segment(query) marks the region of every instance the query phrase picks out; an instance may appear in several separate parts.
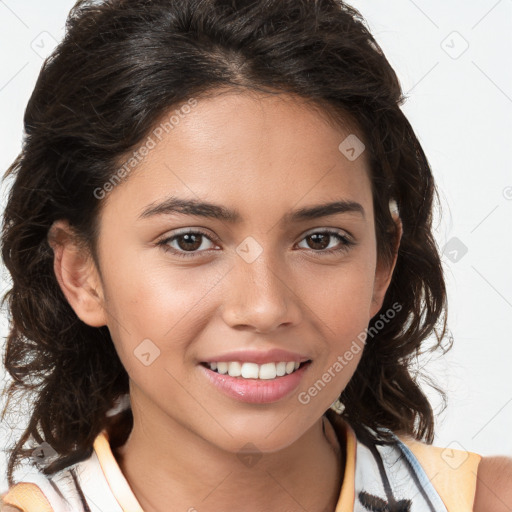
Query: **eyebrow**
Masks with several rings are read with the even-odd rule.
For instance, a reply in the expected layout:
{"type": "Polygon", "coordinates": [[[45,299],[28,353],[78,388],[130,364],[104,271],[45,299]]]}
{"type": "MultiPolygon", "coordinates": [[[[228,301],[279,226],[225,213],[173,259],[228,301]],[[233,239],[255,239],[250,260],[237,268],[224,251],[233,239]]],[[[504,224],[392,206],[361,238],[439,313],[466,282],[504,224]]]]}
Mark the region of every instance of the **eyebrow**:
{"type": "MultiPolygon", "coordinates": [[[[143,219],[159,215],[167,215],[178,214],[196,216],[221,220],[231,223],[241,223],[242,217],[239,211],[235,209],[229,209],[221,205],[209,202],[192,199],[183,199],[172,196],[159,203],[152,203],[144,209],[138,218],[143,219]]],[[[284,215],[281,220],[282,223],[294,223],[333,215],[343,213],[358,213],[365,219],[365,211],[362,205],[354,201],[344,200],[339,200],[333,202],[309,206],[297,209],[284,215]]]]}

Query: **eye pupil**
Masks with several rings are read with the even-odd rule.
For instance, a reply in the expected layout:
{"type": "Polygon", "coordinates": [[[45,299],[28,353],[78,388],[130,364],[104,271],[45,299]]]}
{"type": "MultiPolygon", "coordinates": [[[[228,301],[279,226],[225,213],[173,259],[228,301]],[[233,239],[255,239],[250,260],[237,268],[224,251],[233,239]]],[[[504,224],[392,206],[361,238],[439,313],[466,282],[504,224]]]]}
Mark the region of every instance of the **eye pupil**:
{"type": "Polygon", "coordinates": [[[329,239],[331,235],[329,234],[315,233],[310,235],[306,238],[312,239],[313,240],[315,244],[319,244],[321,246],[313,247],[312,248],[320,250],[325,249],[329,244],[329,239]],[[322,238],[324,239],[323,243],[314,241],[318,237],[322,238]]]}
{"type": "Polygon", "coordinates": [[[202,235],[200,234],[186,233],[188,234],[179,235],[177,238],[177,242],[180,248],[187,251],[193,251],[198,249],[201,245],[201,239],[202,235]],[[186,240],[185,241],[185,246],[183,246],[182,240],[186,240]],[[195,237],[196,240],[195,243],[192,241],[195,237]],[[187,243],[192,244],[192,248],[190,245],[186,245],[187,243]]]}

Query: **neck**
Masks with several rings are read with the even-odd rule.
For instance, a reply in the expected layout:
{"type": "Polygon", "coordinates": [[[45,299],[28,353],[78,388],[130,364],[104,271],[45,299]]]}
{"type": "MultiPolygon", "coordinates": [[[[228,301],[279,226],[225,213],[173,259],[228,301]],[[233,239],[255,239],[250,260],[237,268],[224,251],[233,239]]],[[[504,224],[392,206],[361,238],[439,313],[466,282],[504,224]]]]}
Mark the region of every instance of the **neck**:
{"type": "Polygon", "coordinates": [[[261,454],[261,458],[254,463],[241,464],[237,454],[227,453],[198,436],[185,427],[176,423],[162,435],[161,423],[143,421],[134,414],[134,425],[127,442],[114,453],[121,470],[145,512],[168,512],[170,502],[175,510],[211,512],[224,509],[251,512],[262,510],[307,510],[311,512],[334,511],[339,497],[344,463],[335,433],[327,418],[322,417],[296,441],[284,449],[277,452],[261,454]]]}

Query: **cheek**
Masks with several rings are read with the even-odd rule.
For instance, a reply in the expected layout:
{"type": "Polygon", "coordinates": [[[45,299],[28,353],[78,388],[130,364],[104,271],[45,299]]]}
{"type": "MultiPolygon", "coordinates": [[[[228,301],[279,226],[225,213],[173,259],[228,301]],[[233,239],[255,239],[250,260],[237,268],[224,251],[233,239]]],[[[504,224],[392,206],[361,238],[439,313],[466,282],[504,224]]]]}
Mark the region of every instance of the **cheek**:
{"type": "Polygon", "coordinates": [[[113,339],[121,358],[127,369],[131,367],[136,371],[139,367],[138,355],[145,347],[150,353],[152,359],[156,353],[155,368],[166,360],[165,366],[172,365],[172,361],[183,360],[183,354],[191,340],[197,337],[208,321],[207,309],[211,307],[212,292],[225,272],[219,267],[206,271],[200,267],[171,266],[165,263],[124,256],[120,257],[107,270],[108,280],[106,284],[107,307],[110,320],[109,327],[113,339]]]}
{"type": "Polygon", "coordinates": [[[349,264],[330,267],[307,274],[301,285],[301,296],[317,319],[324,324],[324,328],[333,336],[344,338],[367,326],[370,319],[370,310],[372,301],[374,280],[373,279],[374,269],[371,261],[355,260],[349,264]]]}
{"type": "MultiPolygon", "coordinates": [[[[353,375],[361,358],[366,338],[366,331],[370,318],[370,311],[373,294],[372,262],[359,260],[353,264],[329,270],[329,275],[322,275],[303,284],[309,288],[306,301],[315,333],[319,338],[316,351],[317,361],[313,385],[319,380],[319,385],[324,385],[329,390],[321,395],[335,399],[353,375]]],[[[316,392],[312,389],[312,395],[316,392]]]]}

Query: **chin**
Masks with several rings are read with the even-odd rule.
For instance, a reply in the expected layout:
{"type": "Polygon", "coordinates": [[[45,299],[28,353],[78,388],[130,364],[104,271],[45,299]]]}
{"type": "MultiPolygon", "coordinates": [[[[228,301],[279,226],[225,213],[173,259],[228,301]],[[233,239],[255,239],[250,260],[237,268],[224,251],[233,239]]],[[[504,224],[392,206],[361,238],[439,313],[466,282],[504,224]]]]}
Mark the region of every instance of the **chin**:
{"type": "Polygon", "coordinates": [[[219,438],[218,436],[215,444],[224,450],[238,454],[241,450],[249,452],[253,451],[258,454],[278,452],[290,446],[306,432],[308,428],[305,424],[302,430],[296,420],[291,421],[292,415],[288,416],[281,414],[272,419],[264,418],[247,420],[246,424],[243,422],[238,421],[236,425],[230,426],[224,422],[226,431],[223,430],[223,435],[219,438]]]}

